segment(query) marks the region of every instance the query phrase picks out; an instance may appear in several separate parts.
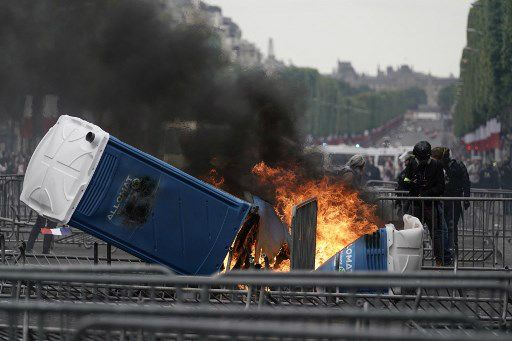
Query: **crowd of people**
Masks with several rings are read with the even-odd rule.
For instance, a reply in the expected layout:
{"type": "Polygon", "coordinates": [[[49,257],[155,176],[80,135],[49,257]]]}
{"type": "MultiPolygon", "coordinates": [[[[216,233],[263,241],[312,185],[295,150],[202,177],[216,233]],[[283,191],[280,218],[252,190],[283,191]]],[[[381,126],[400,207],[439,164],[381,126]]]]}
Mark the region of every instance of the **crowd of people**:
{"type": "Polygon", "coordinates": [[[474,188],[501,189],[512,190],[512,168],[510,160],[507,159],[502,162],[488,162],[484,165],[480,159],[474,159],[476,160],[467,161],[468,167],[467,167],[469,174],[470,180],[474,188]]]}
{"type": "Polygon", "coordinates": [[[4,155],[0,153],[0,175],[6,174],[13,175],[20,175],[24,174],[29,160],[25,155],[15,154],[13,153],[9,155],[4,155]]]}
{"type": "MultiPolygon", "coordinates": [[[[510,160],[506,159],[501,162],[489,162],[483,163],[481,159],[464,159],[460,159],[467,167],[470,181],[473,188],[492,189],[501,189],[512,190],[512,165],[510,160]]],[[[374,164],[372,158],[367,157],[363,178],[363,182],[372,180],[385,181],[395,181],[401,172],[405,169],[408,155],[413,152],[404,154],[400,158],[400,162],[395,166],[392,158],[388,157],[383,160],[382,164],[378,166],[374,164]]]]}
{"type": "MultiPolygon", "coordinates": [[[[398,208],[402,214],[410,214],[419,218],[428,229],[433,243],[433,255],[437,266],[449,266],[453,264],[458,248],[458,239],[457,232],[458,224],[464,210],[470,207],[469,201],[462,199],[470,196],[471,185],[469,172],[462,161],[453,159],[449,148],[443,147],[437,147],[433,149],[427,141],[421,141],[415,145],[413,151],[401,155],[402,169],[397,178],[397,190],[405,192],[407,197],[415,197],[419,200],[405,200],[397,202],[398,208]],[[453,199],[435,200],[439,197],[461,198],[461,199],[453,199]]],[[[340,176],[347,185],[359,190],[363,188],[365,178],[377,175],[376,167],[370,163],[361,155],[354,155],[340,172],[340,176]]],[[[479,172],[490,172],[484,169],[479,172]]]]}

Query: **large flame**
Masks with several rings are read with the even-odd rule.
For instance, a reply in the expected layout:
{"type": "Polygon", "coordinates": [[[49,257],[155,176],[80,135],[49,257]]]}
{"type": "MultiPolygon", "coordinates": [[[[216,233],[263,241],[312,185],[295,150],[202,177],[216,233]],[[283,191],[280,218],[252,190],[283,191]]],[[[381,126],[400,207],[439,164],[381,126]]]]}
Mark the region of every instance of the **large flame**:
{"type": "Polygon", "coordinates": [[[272,188],[275,201],[275,210],[282,220],[290,227],[292,216],[292,208],[296,205],[315,196],[318,202],[316,253],[315,267],[318,267],[342,248],[364,234],[374,232],[377,228],[377,219],[375,213],[375,208],[361,200],[357,192],[347,189],[341,181],[326,176],[320,179],[309,179],[299,176],[296,172],[282,168],[273,168],[268,166],[261,161],[252,170],[262,184],[272,188]]]}

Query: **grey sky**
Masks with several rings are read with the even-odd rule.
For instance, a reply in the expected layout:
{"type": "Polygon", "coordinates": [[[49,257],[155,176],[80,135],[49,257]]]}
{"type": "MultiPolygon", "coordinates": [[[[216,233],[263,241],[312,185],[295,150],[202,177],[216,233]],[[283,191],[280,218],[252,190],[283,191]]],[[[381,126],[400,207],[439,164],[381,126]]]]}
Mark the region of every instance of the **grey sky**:
{"type": "Polygon", "coordinates": [[[467,16],[473,0],[206,0],[206,2],[222,7],[224,15],[232,17],[240,26],[245,38],[255,43],[266,55],[268,38],[273,36],[277,58],[288,62],[292,60],[295,65],[315,67],[328,74],[335,67],[337,59],[351,61],[358,71],[375,74],[378,64],[383,69],[388,65],[410,64],[417,71],[430,72],[435,75],[447,76],[451,73],[458,76],[461,51],[466,42],[466,31],[467,16]]]}

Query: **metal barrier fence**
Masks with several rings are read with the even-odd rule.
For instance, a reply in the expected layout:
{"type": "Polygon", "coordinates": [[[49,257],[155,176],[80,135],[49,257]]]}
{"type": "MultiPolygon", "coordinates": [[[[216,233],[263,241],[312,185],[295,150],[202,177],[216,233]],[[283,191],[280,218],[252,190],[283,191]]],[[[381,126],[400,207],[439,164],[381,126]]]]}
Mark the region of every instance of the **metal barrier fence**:
{"type": "Polygon", "coordinates": [[[435,266],[434,259],[451,252],[454,262],[454,266],[459,268],[468,267],[493,268],[497,269],[512,267],[512,215],[508,208],[512,203],[512,198],[493,198],[483,197],[457,198],[417,197],[395,196],[379,196],[376,200],[378,216],[385,222],[393,222],[400,228],[402,213],[408,213],[418,217],[421,221],[429,226],[430,241],[424,248],[424,265],[435,266]],[[446,228],[446,235],[442,230],[446,228]],[[456,230],[452,227],[456,225],[456,230]],[[449,250],[453,246],[453,250],[449,250]]]}
{"type": "MultiPolygon", "coordinates": [[[[458,242],[455,251],[455,273],[445,267],[430,271],[435,264],[433,243],[427,241],[424,250],[423,272],[410,274],[376,273],[331,273],[309,272],[275,273],[267,271],[232,272],[212,277],[175,276],[163,267],[138,264],[127,266],[71,266],[67,264],[140,262],[127,256],[113,258],[110,246],[105,257],[99,257],[97,240],[77,230],[70,236],[59,238],[54,242],[76,256],[28,254],[21,249],[36,217],[26,212],[15,191],[21,191],[21,181],[0,177],[0,211],[8,206],[11,213],[0,220],[0,340],[136,340],[259,339],[284,340],[295,339],[320,340],[333,339],[356,340],[510,340],[512,336],[512,273],[506,269],[512,264],[512,199],[509,192],[476,190],[471,198],[413,198],[389,188],[376,188],[373,193],[378,212],[384,222],[395,222],[397,227],[407,207],[424,221],[438,219],[435,209],[427,210],[441,202],[445,205],[439,212],[448,223],[455,220],[456,206],[468,201],[469,207],[461,212],[458,227],[458,242]],[[81,245],[85,254],[77,255],[77,245],[81,245]],[[479,269],[502,271],[473,271],[479,269]]],[[[431,239],[435,241],[439,228],[432,228],[431,239]]]]}
{"type": "Polygon", "coordinates": [[[385,188],[396,188],[398,182],[394,181],[374,180],[370,180],[366,182],[366,187],[370,187],[385,188]]]}
{"type": "MultiPolygon", "coordinates": [[[[345,309],[350,308],[402,311],[415,310],[441,312],[459,312],[483,322],[505,324],[512,320],[510,301],[510,281],[512,277],[509,272],[469,273],[440,273],[430,272],[409,274],[375,273],[353,273],[347,274],[306,272],[286,273],[260,272],[234,273],[213,277],[179,276],[143,273],[140,266],[131,272],[125,266],[119,270],[114,267],[109,272],[103,268],[93,267],[89,270],[74,271],[70,266],[64,272],[31,267],[4,267],[0,273],[1,284],[0,297],[5,299],[54,301],[76,303],[96,302],[121,304],[140,303],[163,306],[173,306],[177,304],[202,304],[224,306],[260,307],[265,306],[333,308],[345,309]]],[[[160,268],[145,267],[154,273],[160,268]]]]}
{"type": "Polygon", "coordinates": [[[114,263],[119,264],[142,264],[143,262],[138,258],[131,255],[108,244],[104,243],[100,244],[96,242],[92,242],[92,247],[78,248],[74,245],[68,245],[64,244],[60,245],[58,252],[53,252],[46,254],[26,251],[26,243],[23,241],[19,243],[6,242],[4,235],[0,233],[0,265],[31,265],[46,266],[59,265],[63,266],[70,265],[85,265],[110,264],[114,263]]]}
{"type": "MultiPolygon", "coordinates": [[[[512,202],[504,199],[512,198],[512,191],[473,189],[472,196],[484,199],[488,198],[503,199],[490,202],[478,201],[473,198],[469,200],[471,204],[470,208],[461,214],[458,231],[461,238],[457,258],[459,266],[487,267],[499,268],[511,265],[510,255],[512,239],[510,229],[506,227],[511,225],[512,202]]],[[[34,212],[19,200],[23,179],[23,175],[5,175],[0,177],[0,231],[4,236],[8,248],[16,250],[14,242],[19,243],[27,240],[36,216],[34,212]]],[[[393,185],[393,182],[383,182],[373,181],[367,183],[379,185],[370,191],[379,206],[379,214],[385,223],[391,222],[401,226],[401,215],[404,211],[400,203],[408,203],[406,199],[397,199],[396,196],[406,196],[408,192],[398,191],[384,186],[393,185]]],[[[105,246],[104,242],[73,228],[70,236],[61,236],[54,238],[54,244],[73,247],[78,245],[87,249],[96,243],[105,246]]],[[[38,260],[37,255],[28,258],[33,258],[33,264],[47,264],[57,263],[61,260],[66,263],[73,263],[88,262],[88,257],[82,252],[78,252],[79,257],[75,252],[69,252],[67,256],[51,257],[45,256],[38,260]]],[[[432,247],[427,244],[424,265],[433,266],[432,247]]],[[[446,206],[455,205],[455,201],[449,201],[446,206]]],[[[41,242],[43,238],[40,234],[36,242],[41,242]]]]}
{"type": "Polygon", "coordinates": [[[23,182],[23,175],[2,175],[0,178],[0,216],[8,219],[16,218],[16,220],[35,220],[36,216],[32,210],[20,200],[20,196],[23,182]]]}
{"type": "Polygon", "coordinates": [[[435,340],[439,339],[460,340],[504,340],[511,337],[507,332],[482,328],[477,321],[455,314],[412,313],[316,310],[276,308],[248,309],[213,309],[209,307],[174,307],[170,309],[155,308],[151,307],[49,304],[0,304],[1,308],[10,320],[10,325],[4,330],[4,334],[12,339],[19,335],[28,336],[42,340],[72,336],[72,340],[151,340],[227,339],[236,340],[256,337],[267,340],[403,340],[435,340]],[[76,326],[56,325],[52,328],[47,327],[48,315],[62,316],[66,314],[66,321],[76,319],[76,326]],[[35,320],[33,325],[29,323],[31,318],[35,320]]]}
{"type": "MultiPolygon", "coordinates": [[[[6,225],[0,227],[0,234],[2,234],[7,242],[16,242],[27,241],[34,225],[34,221],[22,221],[0,217],[0,225],[2,222],[6,225]]],[[[62,236],[54,236],[54,244],[76,245],[87,249],[92,247],[94,243],[104,244],[106,243],[82,231],[75,228],[71,228],[71,234],[62,236]]],[[[36,240],[37,243],[42,242],[44,237],[41,233],[36,240]]]]}
{"type": "MultiPolygon", "coordinates": [[[[366,182],[366,188],[368,192],[376,194],[387,194],[404,195],[408,194],[408,191],[397,190],[398,183],[395,181],[383,181],[371,180],[366,182]]],[[[470,188],[471,196],[478,197],[489,197],[508,198],[512,198],[512,190],[502,189],[494,189],[474,188],[470,188]]]]}
{"type": "Polygon", "coordinates": [[[133,268],[100,266],[85,268],[68,267],[64,268],[3,267],[0,272],[1,293],[0,310],[0,339],[24,338],[94,340],[113,339],[196,339],[200,337],[219,339],[249,337],[296,339],[434,339],[499,339],[510,338],[512,317],[510,273],[491,272],[483,276],[479,273],[437,273],[433,272],[409,274],[367,273],[352,274],[301,272],[292,273],[252,272],[235,272],[213,277],[192,277],[176,276],[159,267],[138,266],[133,268]]]}
{"type": "MultiPolygon", "coordinates": [[[[17,242],[27,241],[28,237],[37,217],[38,214],[20,200],[20,196],[23,184],[23,175],[0,175],[0,234],[3,234],[5,242],[17,242]]],[[[65,236],[57,236],[53,239],[55,244],[68,245],[78,245],[87,248],[91,248],[95,242],[104,246],[106,243],[81,231],[73,228],[71,235],[65,236]]],[[[44,236],[40,235],[36,241],[37,243],[42,242],[44,236]]]]}

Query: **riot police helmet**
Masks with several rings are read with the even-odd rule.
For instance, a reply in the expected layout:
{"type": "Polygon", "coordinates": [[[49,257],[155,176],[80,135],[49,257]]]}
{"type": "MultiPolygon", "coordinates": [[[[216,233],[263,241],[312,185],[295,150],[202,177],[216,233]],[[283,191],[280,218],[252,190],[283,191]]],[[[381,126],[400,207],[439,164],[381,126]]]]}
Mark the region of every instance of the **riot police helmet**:
{"type": "Polygon", "coordinates": [[[427,160],[430,158],[432,149],[430,143],[426,141],[420,141],[414,146],[413,153],[416,158],[421,161],[427,160]]]}

